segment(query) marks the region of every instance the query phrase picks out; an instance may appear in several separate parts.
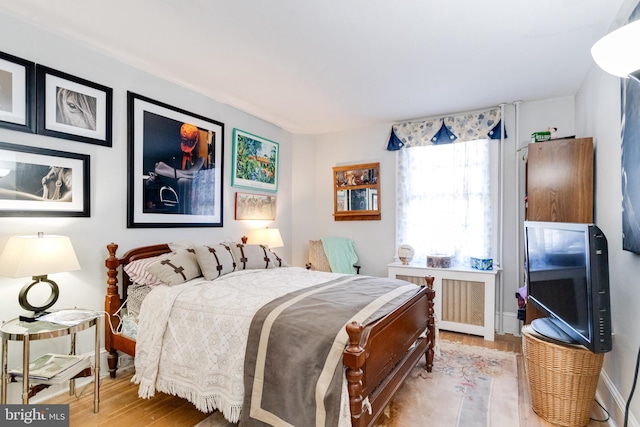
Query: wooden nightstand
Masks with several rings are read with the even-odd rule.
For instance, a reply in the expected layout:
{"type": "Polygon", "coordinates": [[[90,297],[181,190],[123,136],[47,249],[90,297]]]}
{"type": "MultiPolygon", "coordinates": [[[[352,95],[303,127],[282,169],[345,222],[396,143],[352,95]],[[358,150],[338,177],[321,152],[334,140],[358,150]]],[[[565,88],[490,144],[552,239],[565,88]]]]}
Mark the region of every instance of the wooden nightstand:
{"type": "MultiPolygon", "coordinates": [[[[99,412],[99,392],[100,324],[100,313],[89,310],[69,309],[51,312],[61,321],[69,324],[54,323],[50,321],[40,320],[29,322],[21,321],[17,318],[4,322],[0,327],[0,336],[2,340],[2,370],[0,400],[0,404],[6,404],[7,396],[7,387],[10,376],[7,369],[8,357],[8,341],[23,341],[23,380],[22,403],[29,404],[29,398],[48,386],[33,379],[29,379],[30,341],[54,338],[67,335],[71,336],[70,354],[75,354],[76,340],[76,333],[95,326],[95,342],[93,375],[94,379],[94,412],[99,412]]],[[[77,376],[70,379],[70,394],[75,393],[75,377],[84,376],[82,371],[77,376]]]]}

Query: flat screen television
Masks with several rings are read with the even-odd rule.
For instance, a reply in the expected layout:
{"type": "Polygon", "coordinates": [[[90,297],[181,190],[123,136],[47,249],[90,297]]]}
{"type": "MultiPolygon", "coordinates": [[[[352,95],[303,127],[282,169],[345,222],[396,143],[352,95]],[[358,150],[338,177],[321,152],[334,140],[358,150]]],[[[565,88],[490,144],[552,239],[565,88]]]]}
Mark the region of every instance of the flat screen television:
{"type": "Polygon", "coordinates": [[[547,316],[534,320],[530,325],[535,331],[555,341],[581,344],[594,353],[602,353],[610,351],[612,347],[607,240],[602,231],[594,224],[524,221],[524,231],[526,246],[526,278],[529,301],[547,316]]]}

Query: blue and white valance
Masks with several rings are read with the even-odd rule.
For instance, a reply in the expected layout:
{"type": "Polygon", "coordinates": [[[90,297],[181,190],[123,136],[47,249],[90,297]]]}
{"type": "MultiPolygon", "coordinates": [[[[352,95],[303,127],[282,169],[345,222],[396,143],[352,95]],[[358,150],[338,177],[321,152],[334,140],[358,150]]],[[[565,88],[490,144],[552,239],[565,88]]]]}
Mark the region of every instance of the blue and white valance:
{"type": "Polygon", "coordinates": [[[482,139],[501,139],[501,109],[497,107],[485,111],[469,113],[411,122],[403,122],[393,125],[388,143],[387,150],[392,151],[404,148],[460,142],[482,139]]]}

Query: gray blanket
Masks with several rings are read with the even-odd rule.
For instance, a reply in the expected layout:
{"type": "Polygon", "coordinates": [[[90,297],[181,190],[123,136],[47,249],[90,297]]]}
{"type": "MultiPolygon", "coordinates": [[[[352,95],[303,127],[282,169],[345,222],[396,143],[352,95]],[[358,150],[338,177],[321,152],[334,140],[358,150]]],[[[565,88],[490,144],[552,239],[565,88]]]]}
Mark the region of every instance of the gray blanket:
{"type": "Polygon", "coordinates": [[[343,374],[342,353],[349,340],[344,327],[353,319],[364,324],[383,316],[413,296],[419,290],[418,286],[400,280],[362,276],[346,276],[335,280],[291,293],[275,300],[261,308],[254,317],[250,329],[245,359],[245,393],[240,425],[244,427],[257,426],[294,426],[299,427],[314,426],[321,427],[338,425],[343,374]]]}

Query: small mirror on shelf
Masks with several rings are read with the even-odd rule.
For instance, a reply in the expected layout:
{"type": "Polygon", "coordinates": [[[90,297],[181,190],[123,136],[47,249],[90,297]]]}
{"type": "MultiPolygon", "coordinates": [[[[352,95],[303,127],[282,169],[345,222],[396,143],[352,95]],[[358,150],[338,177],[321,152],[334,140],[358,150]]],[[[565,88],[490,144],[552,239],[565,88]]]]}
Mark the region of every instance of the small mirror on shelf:
{"type": "Polygon", "coordinates": [[[334,217],[336,221],[347,220],[381,220],[380,210],[379,163],[362,164],[333,167],[334,181],[334,217]]]}

